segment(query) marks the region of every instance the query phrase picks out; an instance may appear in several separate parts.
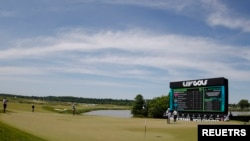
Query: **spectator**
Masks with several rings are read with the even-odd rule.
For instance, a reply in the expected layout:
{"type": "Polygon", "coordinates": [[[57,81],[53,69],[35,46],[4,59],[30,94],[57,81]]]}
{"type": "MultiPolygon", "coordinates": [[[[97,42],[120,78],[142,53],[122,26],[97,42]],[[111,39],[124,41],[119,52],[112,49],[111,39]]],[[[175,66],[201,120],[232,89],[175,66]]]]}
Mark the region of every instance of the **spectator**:
{"type": "Polygon", "coordinates": [[[169,107],[166,111],[167,121],[168,124],[170,124],[170,120],[171,114],[170,108],[169,107]]]}
{"type": "Polygon", "coordinates": [[[75,105],[73,103],[72,109],[73,115],[75,115],[76,109],[75,105]]]}
{"type": "Polygon", "coordinates": [[[4,108],[3,112],[5,113],[6,111],[8,99],[7,101],[6,96],[3,100],[3,108],[4,108]]]}
{"type": "Polygon", "coordinates": [[[34,112],[35,107],[33,103],[32,108],[32,112],[34,112]]]}
{"type": "Polygon", "coordinates": [[[177,112],[175,109],[173,112],[174,120],[174,122],[176,122],[178,113],[177,112]]]}

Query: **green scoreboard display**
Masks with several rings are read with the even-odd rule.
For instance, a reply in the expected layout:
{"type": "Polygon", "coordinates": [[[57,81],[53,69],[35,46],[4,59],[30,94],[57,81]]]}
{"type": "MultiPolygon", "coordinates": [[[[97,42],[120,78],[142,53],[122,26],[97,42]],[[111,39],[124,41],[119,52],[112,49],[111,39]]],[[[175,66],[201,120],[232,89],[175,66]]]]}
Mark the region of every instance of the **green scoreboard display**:
{"type": "Polygon", "coordinates": [[[191,80],[172,82],[170,82],[170,110],[177,110],[178,112],[187,113],[210,113],[227,114],[228,110],[228,81],[225,77],[221,77],[219,78],[211,78],[205,79],[191,80]]]}

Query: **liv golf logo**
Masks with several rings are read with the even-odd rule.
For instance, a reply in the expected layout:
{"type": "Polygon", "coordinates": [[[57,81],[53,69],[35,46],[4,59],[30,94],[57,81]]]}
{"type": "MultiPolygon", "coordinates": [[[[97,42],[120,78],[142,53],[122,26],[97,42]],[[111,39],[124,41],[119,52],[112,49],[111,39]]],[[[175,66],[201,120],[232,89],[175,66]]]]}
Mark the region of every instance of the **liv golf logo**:
{"type": "Polygon", "coordinates": [[[198,141],[211,140],[216,141],[220,141],[228,139],[232,140],[234,139],[240,141],[246,141],[250,140],[250,125],[198,125],[198,141]]]}
{"type": "Polygon", "coordinates": [[[191,81],[184,81],[183,83],[183,87],[187,87],[196,86],[206,86],[207,85],[207,81],[209,80],[195,80],[191,81]]]}

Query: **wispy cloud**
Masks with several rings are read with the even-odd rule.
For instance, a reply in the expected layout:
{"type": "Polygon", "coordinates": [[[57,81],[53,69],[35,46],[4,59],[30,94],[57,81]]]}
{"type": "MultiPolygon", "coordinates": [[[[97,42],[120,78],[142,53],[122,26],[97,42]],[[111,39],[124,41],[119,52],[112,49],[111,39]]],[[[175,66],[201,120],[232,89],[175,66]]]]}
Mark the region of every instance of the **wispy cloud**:
{"type": "Polygon", "coordinates": [[[192,70],[195,72],[200,72],[198,77],[209,76],[228,76],[237,79],[250,80],[249,70],[245,70],[235,67],[238,64],[233,64],[233,59],[241,59],[243,67],[249,60],[248,55],[250,51],[248,47],[244,48],[241,47],[241,51],[236,54],[235,53],[239,47],[233,46],[222,45],[213,39],[197,37],[191,37],[169,34],[157,34],[135,29],[134,30],[116,31],[105,31],[93,33],[88,33],[83,30],[74,30],[59,34],[53,37],[42,37],[17,41],[15,46],[10,46],[8,49],[0,50],[0,61],[14,61],[18,62],[24,60],[33,60],[45,62],[50,62],[39,66],[35,64],[27,63],[27,69],[16,66],[11,63],[5,67],[1,67],[0,70],[6,74],[13,75],[22,72],[36,72],[41,73],[43,70],[45,74],[50,72],[73,73],[98,75],[102,76],[136,78],[156,80],[155,76],[159,75],[152,72],[151,69],[156,69],[163,72],[167,72],[169,77],[173,79],[177,79],[185,75],[187,70],[192,70]]]}
{"type": "Polygon", "coordinates": [[[208,16],[207,21],[209,25],[214,26],[223,26],[232,29],[238,29],[244,32],[250,32],[250,20],[248,19],[243,18],[245,17],[240,17],[239,14],[232,13],[234,12],[230,10],[229,11],[228,7],[227,7],[218,1],[214,0],[211,0],[209,4],[206,2],[208,1],[203,1],[205,2],[211,7],[211,12],[208,16]]]}
{"type": "Polygon", "coordinates": [[[127,4],[140,6],[149,7],[156,9],[163,10],[171,10],[181,15],[186,15],[186,16],[195,18],[203,16],[203,19],[205,23],[206,21],[208,25],[213,26],[221,26],[232,29],[236,29],[240,30],[244,32],[250,32],[250,20],[243,17],[239,17],[240,13],[235,13],[235,11],[231,11],[226,5],[217,0],[203,0],[199,1],[195,0],[184,0],[186,1],[180,0],[136,0],[138,1],[130,0],[125,1],[121,0],[107,0],[109,1],[103,0],[99,0],[99,2],[102,2],[116,4],[127,4]]]}

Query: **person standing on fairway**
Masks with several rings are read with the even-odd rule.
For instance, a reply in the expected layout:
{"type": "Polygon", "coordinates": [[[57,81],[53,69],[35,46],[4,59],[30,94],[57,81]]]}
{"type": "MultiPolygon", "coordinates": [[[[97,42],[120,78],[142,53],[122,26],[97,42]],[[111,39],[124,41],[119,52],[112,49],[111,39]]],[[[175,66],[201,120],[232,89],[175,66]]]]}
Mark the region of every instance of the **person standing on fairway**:
{"type": "Polygon", "coordinates": [[[167,123],[170,124],[170,120],[171,114],[170,108],[168,108],[166,112],[167,119],[167,123]]]}
{"type": "Polygon", "coordinates": [[[75,115],[76,109],[75,104],[73,104],[72,109],[73,115],[75,115]]]}
{"type": "Polygon", "coordinates": [[[35,106],[33,103],[32,108],[32,112],[34,112],[35,106]]]}
{"type": "Polygon", "coordinates": [[[178,114],[176,110],[173,111],[174,120],[174,124],[176,122],[177,118],[177,114],[178,114]]]}
{"type": "Polygon", "coordinates": [[[3,100],[3,108],[4,108],[3,112],[5,113],[6,111],[8,99],[7,101],[6,96],[3,100]]]}

